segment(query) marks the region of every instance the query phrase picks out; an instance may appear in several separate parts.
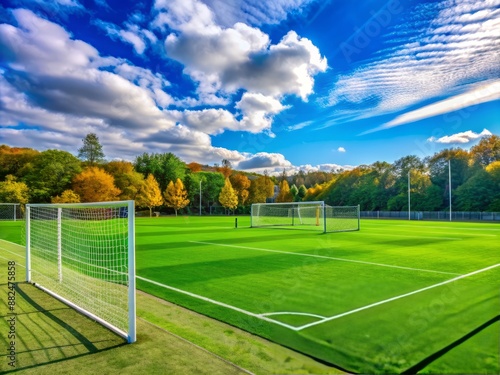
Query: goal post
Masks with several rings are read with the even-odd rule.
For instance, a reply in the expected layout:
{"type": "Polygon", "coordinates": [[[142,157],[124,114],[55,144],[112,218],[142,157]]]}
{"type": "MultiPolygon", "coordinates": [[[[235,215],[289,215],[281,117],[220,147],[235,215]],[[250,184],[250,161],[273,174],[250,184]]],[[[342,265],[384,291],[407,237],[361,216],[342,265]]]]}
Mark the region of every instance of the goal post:
{"type": "Polygon", "coordinates": [[[136,296],[135,273],[135,214],[134,201],[60,204],[27,204],[25,213],[26,245],[26,280],[31,283],[125,338],[129,343],[136,342],[136,296]]]}
{"type": "Polygon", "coordinates": [[[22,216],[21,207],[19,203],[0,203],[0,220],[11,221],[16,221],[22,219],[22,216]]]}
{"type": "Polygon", "coordinates": [[[264,227],[307,226],[314,226],[320,228],[320,220],[316,220],[323,216],[324,202],[316,201],[318,202],[298,202],[276,203],[260,203],[252,204],[251,209],[251,227],[264,227]]]}
{"type": "Polygon", "coordinates": [[[320,231],[324,233],[330,232],[353,231],[359,230],[360,218],[359,206],[328,206],[322,201],[312,201],[310,202],[265,203],[252,204],[251,209],[251,227],[295,227],[320,231]]]}
{"type": "Polygon", "coordinates": [[[325,232],[335,232],[356,231],[360,230],[360,206],[330,206],[326,205],[324,213],[325,217],[325,232]]]}

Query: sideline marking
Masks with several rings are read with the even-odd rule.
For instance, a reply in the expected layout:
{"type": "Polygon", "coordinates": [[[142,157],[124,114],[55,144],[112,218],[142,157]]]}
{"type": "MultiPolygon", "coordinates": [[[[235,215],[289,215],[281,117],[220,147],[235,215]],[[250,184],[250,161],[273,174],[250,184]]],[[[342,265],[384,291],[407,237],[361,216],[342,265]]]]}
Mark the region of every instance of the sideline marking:
{"type": "Polygon", "coordinates": [[[294,330],[298,328],[267,317],[260,314],[256,314],[251,312],[228,304],[208,298],[203,296],[180,289],[173,287],[136,275],[136,279],[139,279],[161,287],[168,289],[208,302],[242,313],[246,315],[250,316],[273,323],[294,330]]]}
{"type": "MultiPolygon", "coordinates": [[[[416,225],[402,224],[398,224],[390,225],[386,223],[379,222],[379,223],[375,222],[365,221],[364,225],[369,224],[386,226],[390,227],[395,226],[403,226],[421,229],[430,228],[446,229],[457,230],[465,229],[469,230],[488,231],[500,231],[500,228],[480,228],[462,227],[456,226],[458,227],[448,226],[432,226],[422,225],[414,224],[416,225]]],[[[431,222],[429,221],[422,221],[412,220],[412,222],[418,223],[431,222]]],[[[498,224],[486,223],[478,223],[481,225],[496,225],[498,224]]],[[[458,221],[453,223],[459,223],[458,221]]],[[[402,219],[407,220],[408,219],[402,219]]]]}
{"type": "Polygon", "coordinates": [[[385,236],[398,237],[421,239],[423,238],[428,239],[434,239],[453,240],[463,240],[463,238],[451,237],[445,237],[429,236],[409,235],[388,234],[382,233],[369,233],[363,232],[363,235],[382,236],[387,237],[385,236]]]}
{"type": "MultiPolygon", "coordinates": [[[[6,260],[6,261],[10,261],[13,259],[2,257],[4,256],[0,256],[0,258],[6,260]]],[[[20,266],[21,267],[26,268],[25,265],[23,265],[19,263],[16,262],[16,266],[20,266]]]]}
{"type": "Polygon", "coordinates": [[[284,251],[267,249],[234,245],[216,243],[196,241],[187,241],[192,243],[212,245],[226,247],[238,248],[245,249],[268,252],[278,253],[292,255],[312,257],[326,259],[362,264],[393,268],[425,272],[444,274],[453,275],[461,275],[458,273],[431,270],[415,268],[400,266],[369,262],[342,258],[303,253],[293,252],[288,252],[284,251]]]}
{"type": "MultiPolygon", "coordinates": [[[[408,227],[422,229],[430,228],[435,229],[459,230],[465,229],[466,230],[470,230],[485,231],[489,230],[494,231],[500,231],[500,229],[488,228],[466,228],[456,227],[458,228],[450,227],[429,226],[416,227],[418,226],[416,226],[399,224],[394,226],[401,227],[408,227]]],[[[464,234],[468,235],[472,235],[476,236],[476,234],[472,234],[460,233],[460,235],[464,235],[464,234]]],[[[484,236],[496,236],[498,235],[482,234],[484,236]]],[[[441,233],[439,232],[432,232],[435,233],[441,233]]]]}
{"type": "MultiPolygon", "coordinates": [[[[6,240],[0,239],[0,250],[10,253],[16,256],[24,259],[26,256],[26,251],[24,246],[11,242],[6,240]],[[21,252],[21,254],[17,253],[2,246],[2,244],[3,242],[9,245],[14,245],[17,247],[19,247],[19,249],[21,252]]],[[[13,259],[9,259],[7,260],[11,260],[13,259]]],[[[2,258],[5,259],[7,258],[2,258]]]]}
{"type": "Polygon", "coordinates": [[[299,327],[295,330],[298,331],[320,324],[336,319],[380,305],[400,299],[409,296],[431,289],[465,278],[500,266],[500,263],[494,265],[463,275],[453,278],[443,282],[439,283],[423,288],[417,290],[412,292],[397,296],[381,301],[362,307],[349,311],[315,322],[310,323],[299,327]]]}

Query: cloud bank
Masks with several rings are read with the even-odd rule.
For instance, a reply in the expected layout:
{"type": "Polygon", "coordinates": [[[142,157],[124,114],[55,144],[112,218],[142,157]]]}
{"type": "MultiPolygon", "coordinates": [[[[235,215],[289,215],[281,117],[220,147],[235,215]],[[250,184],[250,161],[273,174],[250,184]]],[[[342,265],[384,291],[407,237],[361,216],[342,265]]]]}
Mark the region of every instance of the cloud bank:
{"type": "Polygon", "coordinates": [[[472,131],[461,132],[448,136],[444,136],[439,138],[431,137],[426,140],[429,142],[439,143],[444,144],[464,144],[469,143],[479,138],[480,138],[492,135],[491,131],[485,129],[480,133],[476,133],[472,131]]]}
{"type": "MultiPolygon", "coordinates": [[[[102,55],[94,46],[76,38],[63,27],[26,9],[12,10],[13,22],[0,24],[0,56],[5,65],[0,70],[0,141],[36,148],[59,148],[74,152],[75,147],[90,132],[97,133],[110,159],[131,159],[144,152],[173,152],[187,162],[196,161],[211,164],[226,158],[241,168],[289,168],[293,165],[281,154],[252,154],[212,146],[212,137],[230,130],[272,135],[273,116],[289,108],[281,102],[290,94],[306,101],[313,89],[314,75],[326,69],[327,63],[312,42],[290,30],[276,45],[271,43],[268,35],[256,28],[240,23],[227,27],[219,25],[213,12],[203,2],[191,1],[157,1],[154,10],[153,30],[163,30],[166,60],[174,59],[183,65],[184,72],[196,83],[196,96],[179,98],[171,93],[172,83],[161,74],[136,65],[125,59],[102,55]]],[[[110,38],[130,45],[137,55],[147,54],[149,47],[158,44],[155,33],[138,25],[145,22],[142,16],[131,15],[123,27],[107,22],[95,22],[110,38]]],[[[66,6],[79,7],[78,1],[66,6]]]]}
{"type": "Polygon", "coordinates": [[[327,107],[332,107],[333,111],[330,125],[399,112],[417,106],[426,101],[438,99],[451,94],[451,98],[432,105],[426,105],[403,114],[381,127],[368,131],[363,134],[404,124],[480,103],[498,99],[498,78],[500,74],[500,66],[498,62],[500,16],[499,1],[450,1],[423,3],[415,7],[404,24],[386,31],[386,37],[394,41],[391,46],[381,51],[371,60],[361,65],[351,73],[341,75],[322,102],[327,107]],[[346,109],[335,109],[341,105],[346,109]]]}

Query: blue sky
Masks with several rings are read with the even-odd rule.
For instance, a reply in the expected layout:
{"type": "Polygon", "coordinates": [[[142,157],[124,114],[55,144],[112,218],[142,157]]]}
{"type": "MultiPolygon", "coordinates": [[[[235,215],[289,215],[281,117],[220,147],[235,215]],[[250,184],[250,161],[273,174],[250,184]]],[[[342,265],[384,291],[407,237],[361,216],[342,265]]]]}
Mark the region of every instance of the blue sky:
{"type": "Polygon", "coordinates": [[[0,11],[0,144],[44,149],[56,148],[76,153],[87,133],[97,133],[108,159],[132,160],[143,152],[172,152],[185,161],[212,164],[227,158],[235,168],[261,172],[329,170],[382,161],[392,162],[411,153],[423,158],[447,147],[470,148],[486,135],[500,133],[500,0],[369,1],[261,0],[158,0],[154,1],[68,0],[5,0],[0,11]]]}

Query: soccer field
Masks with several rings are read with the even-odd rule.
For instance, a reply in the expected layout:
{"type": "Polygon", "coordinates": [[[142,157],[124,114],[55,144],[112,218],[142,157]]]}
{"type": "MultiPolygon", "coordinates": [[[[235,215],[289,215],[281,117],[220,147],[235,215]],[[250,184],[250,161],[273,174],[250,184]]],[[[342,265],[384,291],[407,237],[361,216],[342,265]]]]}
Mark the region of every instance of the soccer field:
{"type": "Polygon", "coordinates": [[[138,287],[160,297],[265,337],[349,371],[367,373],[431,372],[436,373],[499,373],[500,249],[500,227],[495,224],[363,220],[360,232],[321,234],[302,230],[249,228],[249,218],[239,218],[239,229],[234,229],[234,217],[170,217],[136,220],[138,287]]]}
{"type": "MultiPolygon", "coordinates": [[[[500,228],[499,224],[369,220],[361,220],[361,231],[323,234],[310,230],[249,228],[250,217],[238,217],[238,229],[234,225],[234,217],[162,217],[136,219],[136,255],[138,288],[164,299],[243,329],[350,372],[371,373],[500,374],[500,228]]],[[[13,242],[20,242],[20,223],[0,223],[0,237],[13,242]]]]}

